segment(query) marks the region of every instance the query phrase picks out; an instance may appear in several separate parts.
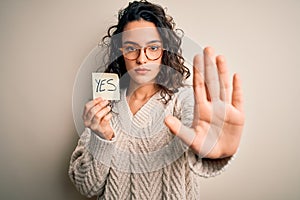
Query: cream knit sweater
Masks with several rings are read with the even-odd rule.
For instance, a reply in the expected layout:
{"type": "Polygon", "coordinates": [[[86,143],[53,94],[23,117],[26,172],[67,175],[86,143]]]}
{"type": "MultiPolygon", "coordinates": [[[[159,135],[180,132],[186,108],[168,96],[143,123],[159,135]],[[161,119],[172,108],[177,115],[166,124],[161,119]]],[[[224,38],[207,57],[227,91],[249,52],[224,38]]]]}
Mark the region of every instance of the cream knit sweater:
{"type": "Polygon", "coordinates": [[[221,173],[233,157],[218,159],[209,159],[201,158],[196,155],[164,126],[163,120],[166,115],[173,115],[177,117],[187,126],[191,125],[193,117],[193,93],[192,88],[180,88],[167,105],[161,104],[159,92],[156,94],[133,116],[126,101],[126,91],[122,91],[120,101],[113,106],[113,116],[111,123],[115,136],[112,141],[108,141],[101,138],[92,132],[87,127],[80,138],[78,144],[71,157],[69,172],[70,178],[80,193],[88,197],[98,195],[98,199],[114,199],[118,200],[129,199],[145,199],[154,200],[161,199],[200,200],[200,194],[199,179],[202,177],[208,177],[215,176],[221,173]]]}

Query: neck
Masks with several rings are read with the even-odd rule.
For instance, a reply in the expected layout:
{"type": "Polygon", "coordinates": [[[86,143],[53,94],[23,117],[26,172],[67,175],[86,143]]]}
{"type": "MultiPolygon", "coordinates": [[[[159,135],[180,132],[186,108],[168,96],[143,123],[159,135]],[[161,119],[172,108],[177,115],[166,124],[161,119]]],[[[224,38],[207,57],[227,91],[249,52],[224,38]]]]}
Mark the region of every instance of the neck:
{"type": "Polygon", "coordinates": [[[157,86],[153,83],[146,84],[141,86],[142,85],[137,85],[130,83],[130,84],[127,91],[127,96],[130,96],[136,98],[134,99],[138,99],[142,100],[147,99],[154,95],[158,90],[157,86]]]}

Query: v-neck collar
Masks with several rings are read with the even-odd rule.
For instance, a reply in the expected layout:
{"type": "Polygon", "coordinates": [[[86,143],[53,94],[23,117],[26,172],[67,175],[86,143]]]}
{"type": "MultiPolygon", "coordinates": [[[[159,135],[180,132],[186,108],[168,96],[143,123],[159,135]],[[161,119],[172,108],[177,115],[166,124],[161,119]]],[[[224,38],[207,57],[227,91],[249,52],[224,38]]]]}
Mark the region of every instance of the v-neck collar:
{"type": "Polygon", "coordinates": [[[137,112],[133,115],[129,107],[129,105],[126,99],[126,89],[121,91],[120,100],[118,104],[116,109],[119,114],[118,116],[121,127],[127,134],[138,137],[144,137],[147,135],[152,135],[159,132],[163,128],[164,124],[165,110],[163,104],[159,101],[159,97],[160,93],[158,92],[153,95],[137,112]]]}
{"type": "Polygon", "coordinates": [[[123,101],[126,105],[127,111],[130,117],[137,118],[139,118],[140,115],[150,114],[152,108],[155,103],[156,100],[157,102],[159,92],[157,92],[150,97],[145,104],[141,106],[135,114],[133,114],[130,108],[129,103],[128,103],[126,94],[127,92],[127,87],[124,91],[123,95],[124,101],[123,101]]]}

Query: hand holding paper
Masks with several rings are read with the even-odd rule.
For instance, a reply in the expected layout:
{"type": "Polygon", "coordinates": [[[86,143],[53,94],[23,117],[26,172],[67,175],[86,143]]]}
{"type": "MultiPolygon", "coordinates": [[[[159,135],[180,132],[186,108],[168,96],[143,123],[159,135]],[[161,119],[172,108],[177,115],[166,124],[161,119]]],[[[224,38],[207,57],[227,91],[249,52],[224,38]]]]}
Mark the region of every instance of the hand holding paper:
{"type": "Polygon", "coordinates": [[[114,137],[114,133],[111,127],[109,122],[112,116],[110,112],[111,108],[109,105],[109,100],[119,100],[120,98],[119,83],[119,79],[117,74],[109,73],[92,73],[93,96],[93,100],[88,102],[85,106],[83,115],[84,125],[89,128],[95,133],[102,138],[110,140],[114,137]]]}

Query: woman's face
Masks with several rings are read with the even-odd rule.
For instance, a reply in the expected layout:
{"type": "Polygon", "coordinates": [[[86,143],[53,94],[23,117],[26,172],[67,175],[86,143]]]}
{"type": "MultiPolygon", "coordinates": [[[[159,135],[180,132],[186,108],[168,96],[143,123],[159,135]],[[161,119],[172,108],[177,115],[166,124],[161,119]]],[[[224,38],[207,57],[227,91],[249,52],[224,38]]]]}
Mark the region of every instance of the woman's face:
{"type": "Polygon", "coordinates": [[[122,34],[122,45],[124,58],[127,71],[130,76],[132,81],[137,85],[141,85],[155,82],[155,79],[160,70],[161,61],[162,59],[162,50],[158,50],[161,54],[157,54],[158,48],[162,48],[162,42],[160,36],[156,27],[154,23],[142,20],[129,22],[124,28],[124,32],[122,34]],[[124,54],[125,52],[133,54],[132,53],[134,50],[136,53],[139,52],[136,59],[132,58],[132,54],[130,59],[126,58],[124,54]],[[148,48],[146,56],[144,49],[148,48]],[[159,57],[155,55],[161,55],[159,57]],[[155,60],[152,59],[155,58],[155,60]]]}

